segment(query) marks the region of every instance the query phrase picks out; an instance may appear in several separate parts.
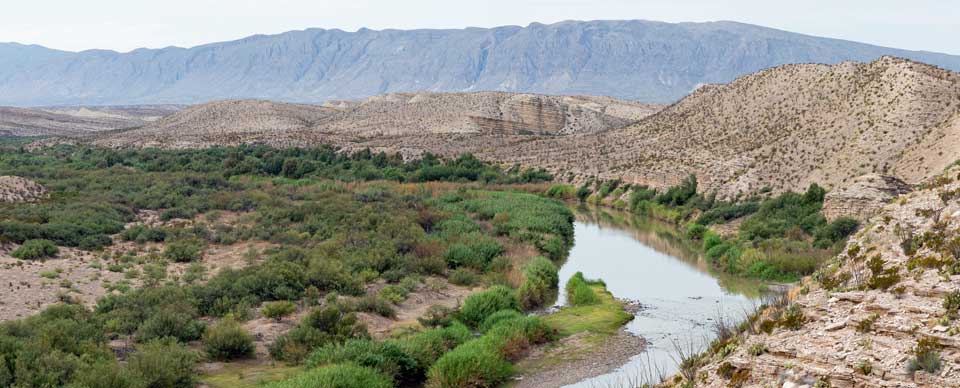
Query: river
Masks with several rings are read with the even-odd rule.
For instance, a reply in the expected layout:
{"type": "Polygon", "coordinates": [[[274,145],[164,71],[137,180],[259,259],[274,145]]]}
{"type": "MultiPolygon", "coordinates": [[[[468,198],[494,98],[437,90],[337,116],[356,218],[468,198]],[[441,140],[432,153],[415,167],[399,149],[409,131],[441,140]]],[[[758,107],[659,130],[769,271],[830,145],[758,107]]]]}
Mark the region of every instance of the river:
{"type": "MultiPolygon", "coordinates": [[[[722,315],[729,321],[737,321],[759,304],[764,286],[759,283],[717,274],[711,271],[695,248],[678,236],[673,226],[623,212],[578,207],[575,228],[575,244],[560,271],[560,290],[564,289],[566,280],[579,270],[588,278],[601,278],[615,297],[638,301],[644,306],[626,326],[627,330],[646,339],[649,343],[644,352],[633,357],[630,362],[611,373],[566,386],[578,388],[636,386],[655,375],[669,375],[676,372],[675,345],[703,350],[712,338],[712,322],[722,315]]],[[[562,291],[557,303],[560,307],[566,303],[562,291]]]]}

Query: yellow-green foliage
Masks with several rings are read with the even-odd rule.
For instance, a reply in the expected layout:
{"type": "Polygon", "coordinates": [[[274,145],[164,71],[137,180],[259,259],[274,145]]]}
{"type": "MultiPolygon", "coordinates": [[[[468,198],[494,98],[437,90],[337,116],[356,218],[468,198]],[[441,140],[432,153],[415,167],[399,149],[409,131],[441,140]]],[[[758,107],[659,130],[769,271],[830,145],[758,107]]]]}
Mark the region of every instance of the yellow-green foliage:
{"type": "Polygon", "coordinates": [[[592,285],[603,285],[603,283],[598,281],[590,281],[586,280],[581,272],[576,272],[568,281],[565,288],[567,296],[568,303],[573,306],[577,306],[597,304],[601,302],[599,297],[591,286],[592,285]]]}
{"type": "Polygon", "coordinates": [[[595,284],[591,287],[600,300],[599,304],[568,307],[544,317],[545,321],[553,327],[557,329],[560,335],[567,336],[582,332],[587,332],[608,335],[613,335],[627,322],[631,320],[633,316],[625,312],[623,304],[610,294],[602,284],[595,284]]]}

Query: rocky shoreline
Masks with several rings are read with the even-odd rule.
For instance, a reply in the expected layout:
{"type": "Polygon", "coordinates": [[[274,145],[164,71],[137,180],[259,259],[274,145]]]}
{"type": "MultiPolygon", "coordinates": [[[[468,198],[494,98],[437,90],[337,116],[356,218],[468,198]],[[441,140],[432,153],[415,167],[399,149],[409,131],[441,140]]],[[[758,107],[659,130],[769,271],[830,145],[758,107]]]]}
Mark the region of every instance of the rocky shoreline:
{"type": "MultiPolygon", "coordinates": [[[[513,383],[507,386],[515,388],[539,388],[560,387],[612,372],[628,363],[630,359],[644,351],[648,343],[643,337],[633,334],[622,327],[613,335],[596,342],[587,331],[563,339],[557,343],[535,349],[520,365],[525,366],[544,364],[525,374],[516,376],[513,383]]],[[[644,306],[638,301],[626,299],[618,299],[622,304],[624,311],[633,316],[643,310],[644,306]]]]}
{"type": "Polygon", "coordinates": [[[560,387],[582,381],[586,379],[609,373],[626,364],[633,357],[645,350],[647,342],[644,338],[635,335],[622,328],[616,334],[605,339],[599,343],[591,343],[583,333],[563,339],[559,344],[550,347],[534,350],[528,358],[528,361],[557,356],[563,361],[551,364],[530,374],[516,376],[513,384],[508,385],[514,388],[541,388],[560,387]]]}

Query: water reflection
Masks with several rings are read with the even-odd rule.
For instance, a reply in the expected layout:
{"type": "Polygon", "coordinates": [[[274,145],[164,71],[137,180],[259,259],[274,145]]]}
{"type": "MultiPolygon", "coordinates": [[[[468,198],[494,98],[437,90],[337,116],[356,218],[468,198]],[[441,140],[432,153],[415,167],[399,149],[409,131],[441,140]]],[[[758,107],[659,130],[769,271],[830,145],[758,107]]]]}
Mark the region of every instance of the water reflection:
{"type": "MultiPolygon", "coordinates": [[[[575,228],[575,244],[568,259],[560,269],[561,291],[569,277],[580,270],[589,278],[602,278],[615,296],[640,301],[645,307],[625,329],[642,336],[651,343],[644,354],[638,355],[629,363],[616,372],[581,382],[570,387],[616,386],[620,382],[637,380],[637,375],[646,372],[650,363],[664,373],[671,374],[677,369],[671,356],[674,342],[703,348],[711,338],[710,322],[721,315],[737,320],[758,304],[763,288],[761,283],[721,275],[711,271],[696,249],[679,236],[673,226],[627,213],[589,208],[579,208],[575,228]]],[[[557,304],[565,304],[565,297],[561,294],[557,304]]]]}

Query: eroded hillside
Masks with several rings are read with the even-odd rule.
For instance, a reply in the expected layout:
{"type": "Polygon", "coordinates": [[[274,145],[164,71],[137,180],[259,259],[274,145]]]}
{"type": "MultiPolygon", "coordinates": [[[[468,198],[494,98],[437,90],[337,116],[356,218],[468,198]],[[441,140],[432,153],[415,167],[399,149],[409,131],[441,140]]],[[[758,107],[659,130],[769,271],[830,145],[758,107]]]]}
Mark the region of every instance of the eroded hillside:
{"type": "Polygon", "coordinates": [[[807,64],[780,66],[741,78],[728,85],[709,85],[636,125],[597,136],[586,135],[567,139],[549,139],[500,149],[487,157],[546,167],[556,171],[565,171],[663,186],[674,184],[691,172],[697,174],[707,188],[728,196],[771,188],[775,191],[803,188],[813,181],[831,188],[869,172],[896,176],[912,184],[932,176],[958,157],[960,129],[960,74],[901,59],[887,57],[868,64],[845,63],[834,66],[807,64]]]}
{"type": "Polygon", "coordinates": [[[176,111],[180,107],[169,105],[155,106],[82,107],[62,107],[28,108],[0,107],[0,136],[80,136],[101,131],[136,127],[144,125],[176,111]]]}
{"type": "MultiPolygon", "coordinates": [[[[100,144],[134,146],[196,147],[247,142],[263,142],[280,145],[300,145],[332,142],[343,146],[370,141],[391,142],[418,146],[425,150],[433,150],[424,140],[427,136],[464,135],[485,137],[551,135],[597,132],[630,125],[657,111],[660,105],[617,100],[612,98],[583,96],[569,97],[493,92],[476,93],[418,93],[381,95],[361,101],[332,101],[320,106],[291,104],[256,100],[223,101],[195,106],[140,129],[112,134],[96,141],[100,144]]],[[[452,147],[448,153],[464,153],[465,148],[452,147]]],[[[483,138],[475,140],[479,145],[484,143],[483,138]]]]}

